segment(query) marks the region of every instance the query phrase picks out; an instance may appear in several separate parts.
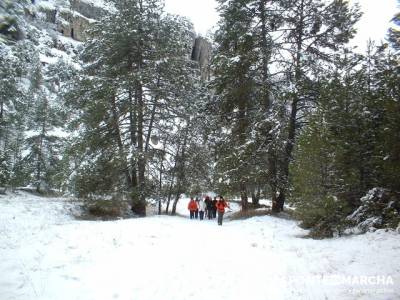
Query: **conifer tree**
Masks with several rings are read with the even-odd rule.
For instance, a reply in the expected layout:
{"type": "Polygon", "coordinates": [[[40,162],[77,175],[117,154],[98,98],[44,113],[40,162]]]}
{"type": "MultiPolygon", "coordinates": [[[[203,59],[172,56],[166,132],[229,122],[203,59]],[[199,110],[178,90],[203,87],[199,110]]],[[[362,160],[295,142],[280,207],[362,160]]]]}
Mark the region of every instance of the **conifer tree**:
{"type": "Polygon", "coordinates": [[[233,192],[240,192],[242,203],[242,209],[248,209],[248,195],[258,178],[264,177],[262,170],[266,162],[266,153],[265,149],[267,137],[257,141],[257,136],[260,137],[259,131],[263,127],[264,133],[268,137],[270,125],[265,122],[271,107],[270,90],[269,65],[273,46],[269,34],[269,26],[266,14],[265,2],[260,1],[219,1],[220,5],[219,9],[221,18],[220,25],[215,37],[216,47],[213,63],[215,77],[212,86],[216,93],[216,100],[209,106],[218,112],[215,122],[221,129],[216,145],[217,153],[217,171],[220,175],[219,182],[233,192]]]}
{"type": "Polygon", "coordinates": [[[184,110],[183,103],[191,101],[193,96],[188,94],[197,87],[193,81],[195,77],[194,64],[187,59],[192,41],[192,27],[185,19],[162,15],[161,1],[147,1],[129,0],[115,2],[115,12],[104,18],[101,23],[95,25],[91,34],[92,38],[87,42],[82,58],[86,64],[85,72],[75,89],[75,102],[71,101],[72,107],[80,107],[81,112],[77,117],[77,122],[83,121],[83,144],[90,145],[88,155],[93,156],[92,164],[106,167],[117,171],[109,171],[108,174],[121,174],[123,180],[115,176],[109,180],[108,188],[117,187],[131,198],[132,210],[139,215],[145,215],[146,199],[150,189],[147,175],[150,170],[152,152],[151,137],[161,131],[170,130],[171,123],[179,121],[184,110]],[[85,99],[89,99],[94,102],[87,103],[85,99]]]}
{"type": "Polygon", "coordinates": [[[397,86],[393,84],[397,77],[395,58],[385,47],[376,48],[370,44],[366,57],[347,52],[336,56],[335,69],[325,75],[320,81],[318,96],[318,105],[309,118],[307,126],[301,131],[291,170],[293,187],[293,199],[298,207],[297,211],[305,226],[313,228],[319,235],[330,236],[343,228],[345,217],[360,205],[360,198],[375,186],[397,191],[399,187],[394,175],[399,169],[399,158],[396,152],[399,148],[397,131],[399,123],[393,114],[398,108],[396,99],[398,92],[397,86]]]}
{"type": "Polygon", "coordinates": [[[50,188],[55,188],[55,180],[57,173],[61,171],[61,160],[62,140],[56,135],[54,131],[63,127],[65,119],[60,109],[60,105],[55,95],[54,85],[55,73],[49,79],[46,74],[48,70],[43,70],[38,56],[32,61],[37,61],[32,67],[32,72],[30,80],[31,86],[29,94],[32,95],[32,106],[30,110],[30,116],[27,120],[28,134],[24,145],[26,156],[23,160],[26,169],[31,179],[29,183],[33,183],[36,188],[39,192],[48,190],[50,188]]]}
{"type": "Polygon", "coordinates": [[[0,65],[1,82],[0,89],[0,153],[3,163],[2,165],[5,169],[0,172],[7,175],[3,175],[3,180],[0,184],[5,186],[17,184],[26,184],[26,176],[22,175],[21,162],[21,158],[22,144],[27,117],[29,117],[28,106],[29,100],[28,93],[29,85],[25,82],[29,78],[31,58],[30,60],[30,53],[33,49],[30,42],[21,41],[11,46],[6,46],[0,43],[0,54],[1,52],[0,65]]]}
{"type": "Polygon", "coordinates": [[[285,150],[285,157],[282,172],[286,179],[280,186],[279,201],[275,202],[273,209],[277,211],[282,210],[288,185],[289,167],[295,142],[299,118],[302,114],[302,108],[314,99],[312,86],[315,79],[312,74],[319,70],[332,59],[333,52],[339,50],[355,33],[353,26],[360,16],[357,8],[351,9],[347,1],[335,0],[328,2],[317,0],[308,1],[304,0],[289,1],[283,0],[279,3],[282,10],[282,39],[278,42],[281,46],[278,51],[282,57],[286,57],[282,65],[287,77],[285,96],[290,106],[289,115],[289,121],[287,127],[287,140],[285,150]]]}

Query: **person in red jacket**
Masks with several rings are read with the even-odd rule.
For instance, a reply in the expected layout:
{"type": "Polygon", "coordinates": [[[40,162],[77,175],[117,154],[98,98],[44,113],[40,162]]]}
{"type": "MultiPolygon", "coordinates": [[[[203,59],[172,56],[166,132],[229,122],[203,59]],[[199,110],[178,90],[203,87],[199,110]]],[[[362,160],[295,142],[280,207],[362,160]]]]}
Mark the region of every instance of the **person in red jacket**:
{"type": "Polygon", "coordinates": [[[230,206],[228,204],[222,196],[219,196],[219,200],[217,201],[216,206],[218,214],[218,225],[222,225],[223,217],[225,211],[225,207],[226,208],[230,206]]]}
{"type": "Polygon", "coordinates": [[[198,209],[198,206],[196,201],[192,198],[191,197],[191,201],[190,199],[188,206],[188,209],[190,213],[190,219],[194,219],[195,217],[195,211],[199,210],[198,209]]]}

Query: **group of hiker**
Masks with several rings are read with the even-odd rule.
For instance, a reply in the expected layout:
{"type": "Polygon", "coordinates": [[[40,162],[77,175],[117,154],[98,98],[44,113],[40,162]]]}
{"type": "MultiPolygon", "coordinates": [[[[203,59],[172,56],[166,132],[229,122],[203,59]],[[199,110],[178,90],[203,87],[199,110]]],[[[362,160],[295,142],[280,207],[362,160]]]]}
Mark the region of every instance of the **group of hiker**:
{"type": "Polygon", "coordinates": [[[228,203],[222,196],[216,197],[212,199],[207,195],[204,200],[200,198],[193,199],[195,198],[191,197],[188,205],[188,209],[190,213],[190,219],[198,219],[202,220],[207,217],[209,220],[217,218],[217,212],[218,214],[218,225],[222,225],[223,216],[225,211],[225,208],[229,207],[228,203]]]}

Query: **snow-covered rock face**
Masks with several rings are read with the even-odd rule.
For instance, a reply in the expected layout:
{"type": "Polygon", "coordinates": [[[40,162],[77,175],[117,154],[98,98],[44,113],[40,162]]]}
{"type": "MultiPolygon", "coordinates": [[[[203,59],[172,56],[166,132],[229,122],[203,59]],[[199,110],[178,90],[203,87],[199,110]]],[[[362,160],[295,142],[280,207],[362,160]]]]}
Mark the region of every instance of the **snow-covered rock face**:
{"type": "Polygon", "coordinates": [[[87,30],[91,22],[91,20],[79,14],[68,12],[70,11],[62,11],[60,14],[62,21],[57,24],[57,30],[66,37],[70,37],[78,41],[85,41],[86,37],[85,31],[87,30]]]}
{"type": "Polygon", "coordinates": [[[85,32],[91,23],[100,18],[106,11],[103,6],[97,6],[98,2],[93,2],[80,0],[68,1],[67,0],[61,1],[56,1],[37,1],[32,5],[31,14],[34,18],[38,17],[48,23],[49,27],[55,29],[65,37],[70,37],[78,41],[83,41],[87,38],[85,32]]]}
{"type": "MultiPolygon", "coordinates": [[[[5,150],[9,151],[17,151],[22,160],[30,156],[32,148],[29,139],[33,141],[41,134],[45,134],[54,141],[47,145],[55,151],[48,151],[57,160],[62,159],[60,139],[67,135],[67,122],[61,121],[65,107],[62,96],[66,89],[66,82],[74,78],[76,71],[82,67],[78,57],[82,47],[82,42],[66,36],[60,32],[60,26],[75,26],[79,28],[75,36],[82,40],[86,25],[90,24],[91,20],[79,23],[84,17],[76,17],[79,27],[74,23],[70,23],[62,17],[68,13],[74,16],[81,16],[78,12],[71,10],[69,0],[29,1],[0,0],[0,39],[1,75],[0,96],[6,124],[8,137],[0,141],[2,149],[6,149],[6,145],[18,140],[23,141],[24,145],[18,150],[5,150]],[[20,120],[17,127],[15,119],[20,120]],[[41,127],[38,122],[43,119],[41,127]]],[[[6,183],[14,173],[11,160],[9,160],[7,167],[2,168],[1,181],[6,183]]],[[[25,182],[21,185],[29,184],[25,182]]]]}
{"type": "Polygon", "coordinates": [[[100,2],[87,0],[86,1],[82,0],[73,0],[71,4],[71,9],[76,12],[87,18],[92,19],[97,19],[102,15],[106,12],[105,11],[104,6],[99,6],[103,3],[100,2]]]}
{"type": "MultiPolygon", "coordinates": [[[[24,4],[24,6],[20,5],[19,9],[23,10],[24,17],[23,18],[27,23],[45,30],[53,30],[66,37],[70,37],[78,41],[85,41],[86,37],[85,32],[89,26],[107,12],[108,7],[100,0],[95,1],[85,0],[75,0],[71,1],[67,0],[37,0],[31,1],[30,5],[24,4]]],[[[8,2],[0,7],[0,34],[7,35],[14,40],[20,40],[25,37],[23,27],[22,20],[16,18],[11,14],[7,14],[8,2]]]]}
{"type": "Polygon", "coordinates": [[[111,9],[101,0],[38,0],[20,3],[11,5],[12,1],[7,0],[0,5],[0,42],[11,45],[15,45],[15,42],[26,40],[32,43],[40,55],[40,60],[44,66],[56,64],[60,59],[69,64],[74,64],[75,68],[80,68],[76,56],[80,51],[80,45],[84,42],[87,37],[86,32],[90,25],[111,9]]]}

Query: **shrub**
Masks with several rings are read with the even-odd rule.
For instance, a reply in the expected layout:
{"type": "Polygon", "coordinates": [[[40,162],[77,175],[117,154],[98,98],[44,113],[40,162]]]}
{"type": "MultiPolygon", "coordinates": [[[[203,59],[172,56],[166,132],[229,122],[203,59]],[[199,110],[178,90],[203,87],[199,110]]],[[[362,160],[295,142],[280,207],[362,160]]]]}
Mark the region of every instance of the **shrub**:
{"type": "Polygon", "coordinates": [[[99,199],[93,200],[85,199],[81,207],[82,211],[80,218],[88,220],[97,219],[106,220],[110,220],[117,219],[125,217],[129,215],[129,206],[127,202],[122,200],[114,200],[116,199],[111,200],[99,199]]]}
{"type": "Polygon", "coordinates": [[[301,221],[300,227],[307,229],[310,229],[310,236],[314,238],[320,238],[331,237],[342,234],[346,227],[346,223],[345,218],[351,211],[346,201],[333,196],[327,196],[320,199],[315,199],[308,201],[303,201],[299,203],[295,211],[295,217],[301,221]]]}
{"type": "Polygon", "coordinates": [[[400,193],[386,189],[380,188],[373,188],[365,196],[361,198],[361,204],[352,214],[347,217],[347,219],[353,227],[353,228],[348,231],[357,232],[365,232],[371,230],[386,228],[394,229],[400,225],[400,193]]]}

